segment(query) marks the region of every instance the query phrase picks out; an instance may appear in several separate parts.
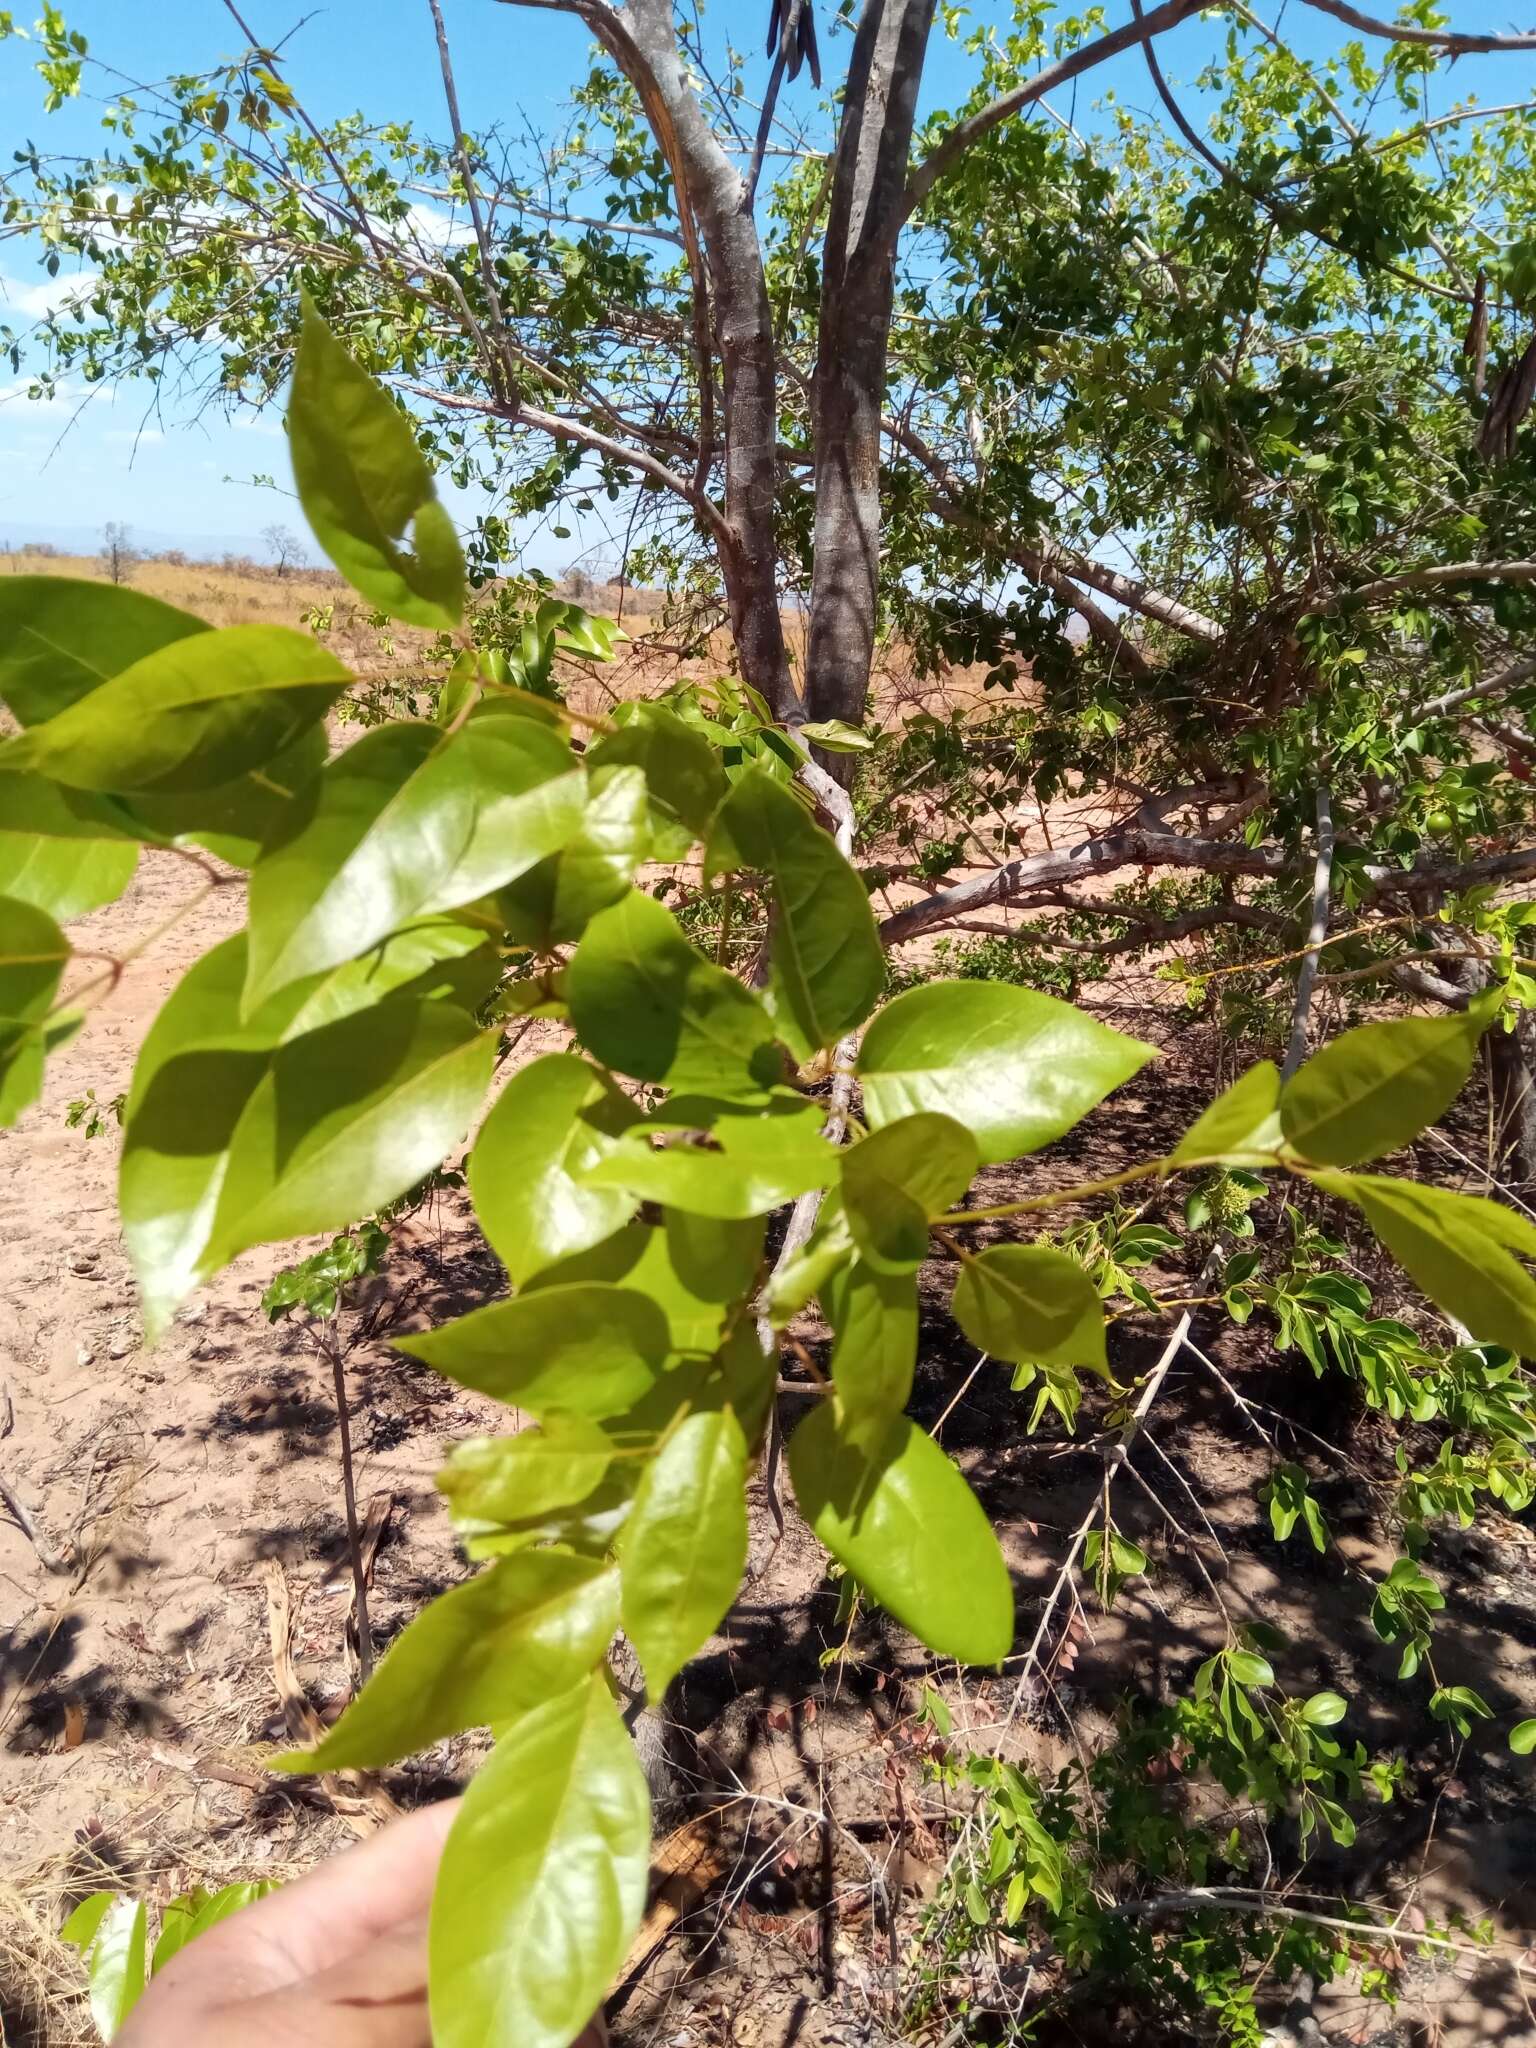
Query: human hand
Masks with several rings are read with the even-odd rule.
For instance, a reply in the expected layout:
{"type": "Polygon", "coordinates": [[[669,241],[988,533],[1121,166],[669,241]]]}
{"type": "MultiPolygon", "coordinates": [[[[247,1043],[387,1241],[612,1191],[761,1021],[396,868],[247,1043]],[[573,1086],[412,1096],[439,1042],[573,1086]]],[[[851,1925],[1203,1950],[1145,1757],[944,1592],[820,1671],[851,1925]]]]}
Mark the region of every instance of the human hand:
{"type": "MultiPolygon", "coordinates": [[[[433,1882],[458,1802],[447,1802],[407,1815],[355,1849],[328,1860],[302,1879],[244,1909],[186,1946],[153,1979],[115,2042],[115,2048],[431,2048],[427,1995],[427,1922],[433,1882]]],[[[602,2022],[596,2021],[575,2048],[602,2048],[602,2022]]]]}

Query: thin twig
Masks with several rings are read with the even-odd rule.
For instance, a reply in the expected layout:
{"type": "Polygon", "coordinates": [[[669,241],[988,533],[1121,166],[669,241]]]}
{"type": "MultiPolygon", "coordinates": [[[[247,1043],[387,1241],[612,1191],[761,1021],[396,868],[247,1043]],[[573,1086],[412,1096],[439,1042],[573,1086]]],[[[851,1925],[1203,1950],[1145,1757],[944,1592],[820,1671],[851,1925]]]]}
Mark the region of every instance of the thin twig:
{"type": "Polygon", "coordinates": [[[1290,1080],[1306,1055],[1309,1015],[1318,972],[1320,950],[1326,934],[1330,910],[1334,832],[1328,788],[1320,783],[1316,793],[1316,859],[1311,920],[1306,951],[1298,975],[1296,995],[1290,1039],[1282,1070],[1282,1080],[1290,1080]]]}

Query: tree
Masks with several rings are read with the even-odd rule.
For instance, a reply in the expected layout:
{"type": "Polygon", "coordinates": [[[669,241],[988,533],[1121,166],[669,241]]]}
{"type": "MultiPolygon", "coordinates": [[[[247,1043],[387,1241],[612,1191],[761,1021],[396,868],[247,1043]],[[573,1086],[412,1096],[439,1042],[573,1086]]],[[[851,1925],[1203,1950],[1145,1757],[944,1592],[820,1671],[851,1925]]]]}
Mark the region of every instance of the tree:
{"type": "MultiPolygon", "coordinates": [[[[364,740],[394,789],[486,829],[461,867],[429,877],[370,841],[371,913],[264,808],[309,773],[320,801],[367,780],[349,758],[250,789],[251,934],[177,999],[129,1113],[125,1206],[154,1304],[252,1240],[348,1223],[439,1157],[471,1117],[491,1054],[477,1009],[568,1015],[581,1052],[502,1099],[476,1150],[471,1191],[516,1291],[418,1342],[420,1355],[538,1416],[542,1434],[463,1453],[444,1480],[488,1574],[448,1597],[318,1760],[369,1764],[442,1731],[432,1672],[556,1598],[592,1624],[547,1697],[511,1696],[523,1656],[466,1677],[440,1711],[505,1727],[450,1867],[436,1968],[443,2039],[477,2038],[473,1982],[494,1919],[518,2004],[503,2030],[557,2048],[623,1948],[645,1864],[634,1778],[593,1673],[618,1600],[654,1695],[729,1600],[745,1464],[769,1440],[773,1362],[748,1336],[819,1297],[834,1332],[830,1386],[789,1449],[801,1509],[854,1581],[942,1653],[988,1662],[1011,1637],[993,1553],[953,1469],[904,1418],[916,1339],[915,1272],[935,1228],[957,1247],[956,1321],[1069,1428],[1104,1361],[1101,1291],[1059,1245],[968,1242],[975,1163],[1032,1152],[1133,1071],[1145,1050],[1024,987],[921,986],[874,1014],[886,947],[989,906],[1058,912],[1028,947],[1148,945],[1215,930],[1237,962],[1303,964],[1288,1035],[1304,1051],[1318,959],[1446,1008],[1344,1035],[1304,1064],[1256,1064],[1144,1178],[1196,1172],[1195,1213],[1230,1212],[1256,1170],[1360,1218],[1476,1343],[1427,1352],[1339,1285],[1265,1302],[1314,1364],[1335,1359],[1383,1413],[1444,1422],[1447,1463],[1402,1474],[1403,1554],[1374,1594],[1373,1626],[1427,1673],[1437,1589],[1413,1546],[1428,1517],[1470,1490],[1524,1503],[1535,1299],[1519,1212],[1362,1171],[1436,1116],[1531,993],[1510,884],[1530,877],[1533,548],[1528,305],[1536,224],[1526,109],[1428,108],[1444,63],[1534,40],[1378,20],[1339,0],[1307,1],[1355,32],[1318,64],[1235,8],[1192,101],[1169,78],[1193,0],[1164,0],[1107,30],[1032,8],[968,45],[976,83],[955,111],[917,115],[936,9],[917,0],[869,0],[852,15],[834,135],[777,124],[773,176],[752,192],[749,88],[658,0],[574,0],[602,52],[538,175],[461,124],[445,34],[446,146],[388,125],[313,126],[267,50],[206,76],[109,110],[128,138],[87,164],[28,156],[7,180],[12,232],[46,231],[98,272],[91,306],[36,336],[37,378],[121,376],[215,358],[228,403],[265,402],[294,371],[290,424],[300,492],[322,546],[372,603],[444,632],[458,623],[457,555],[417,449],[496,493],[470,544],[477,577],[502,562],[518,514],[630,498],[636,578],[674,589],[673,633],[730,627],[740,678],[562,736],[554,653],[594,643],[569,606],[530,617],[528,646],[457,647],[439,736],[387,725],[364,740]],[[184,1093],[156,1072],[205,1027],[273,1035],[250,1051],[248,1102],[210,1105],[219,1193],[190,1216],[157,1173],[184,1093]],[[723,959],[738,889],[774,930],[757,993],[724,973],[632,879],[647,852],[699,844],[723,959]],[[882,633],[929,669],[983,663],[1000,709],[871,734],[866,703],[882,633]],[[530,1790],[559,1772],[601,1804],[611,1858],[600,1912],[564,1837],[536,1872],[511,1856],[553,1823],[530,1790]],[[1166,117],[1044,127],[1055,91],[1131,52],[1166,117]],[[904,838],[921,894],[881,920],[845,859],[859,823],[904,838]],[[1068,782],[1104,797],[1109,824],[1071,847],[1021,850],[1020,806],[1068,782]],[[399,1004],[299,1031],[288,1004],[355,1000],[349,967],[399,940],[399,1004]],[[696,1308],[641,1203],[713,1233],[704,1267],[729,1298],[696,1308]],[[590,1939],[553,1987],[531,1954],[530,1897],[590,1939]],[[485,902],[531,971],[507,983],[460,906],[485,902]],[[390,493],[339,503],[316,479],[371,476],[388,445],[390,493]],[[516,1513],[526,1465],[563,1494],[542,1520],[516,1513]],[[952,828],[934,845],[902,806],[915,779],[952,828]],[[797,681],[785,645],[785,600],[807,606],[808,660],[797,681]],[[762,1286],[762,1218],[793,1203],[783,1254],[762,1286]],[[468,225],[434,239],[410,211],[423,189],[468,225]],[[339,334],[393,394],[363,407],[339,334]],[[468,946],[427,992],[416,947],[468,946]],[[639,1115],[613,1074],[669,1092],[639,1115]],[[306,1136],[272,1185],[275,1127],[306,1136]],[[790,781],[813,792],[837,844],[801,808],[790,781]],[[1449,1426],[1479,1414],[1468,1459],[1449,1426]],[[825,1110],[800,1092],[830,1068],[825,1110]],[[1082,882],[1127,878],[1108,903],[1082,882]]],[[[1338,1696],[1285,1697],[1258,1646],[1235,1635],[1203,1673],[1178,1737],[1221,1779],[1347,1843],[1363,1759],[1322,1743],[1338,1696]]],[[[137,818],[241,842],[155,784],[251,765],[251,728],[211,712],[198,767],[130,752],[110,700],[28,705],[16,765],[56,780],[90,774],[137,818]]],[[[35,1087],[62,940],[14,912],[11,1099],[35,1087]]],[[[320,659],[283,642],[260,705],[264,749],[299,745],[342,682],[320,659]]],[[[1139,1567],[1106,1505],[1142,1406],[1108,1435],[1103,1503],[1070,1546],[1106,1599],[1139,1567]]],[[[1035,1833],[1022,1896],[1073,1921],[1104,1902],[1052,1864],[1035,1833]]],[[[1302,1479],[1278,1458],[1268,1504],[1278,1533],[1314,1528],[1302,1479]]],[[[1487,1704],[1432,1676],[1427,1711],[1464,1734],[1487,1704]]],[[[69,92],[88,57],[66,39],[44,47],[50,92],[69,92]]],[[[1216,1278],[1236,1317],[1257,1300],[1231,1260],[1216,1278]]],[[[983,1219],[1049,1213],[1056,1192],[983,1219]]]]}
{"type": "MultiPolygon", "coordinates": [[[[100,953],[59,1004],[71,947],[59,925],[123,889],[135,835],[249,865],[248,923],[182,976],[142,1047],[125,1107],[119,1207],[151,1339],[187,1292],[253,1245],[352,1226],[399,1202],[476,1124],[511,1017],[561,1016],[573,1044],[516,1072],[477,1130],[469,1191],[513,1289],[400,1347],[532,1417],[537,1427],[460,1446],[439,1479],[476,1572],[413,1620],[331,1731],[281,1769],[375,1769],[480,1724],[497,1736],[449,1834],[433,1908],[431,2010],[438,2048],[509,2037],[530,2048],[567,2048],[613,1979],[643,1914],[650,1849],[647,1786],[607,1682],[605,1660],[621,1624],[654,1705],[732,1605],[747,1557],[746,1478],[774,1443],[779,1335],[814,1296],[831,1324],[830,1372],[787,1444],[798,1507],[862,1600],[876,1601],[940,1657],[996,1665],[1014,1643],[1014,1591],[993,1529],[956,1465],[906,1413],[917,1356],[917,1276],[935,1236],[955,1262],[951,1312],[966,1338],[1071,1430],[1092,1380],[1111,1382],[1103,1477],[1024,1655],[1026,1676],[1078,1562],[1106,1606],[1150,1561],[1114,1523],[1110,1491],[1180,1346],[1187,1315],[1133,1398],[1110,1375],[1103,1299],[1122,1290],[1130,1240],[1104,1217],[1093,1254],[991,1231],[1127,1185],[1192,1176],[1191,1227],[1241,1219],[1257,1171],[1356,1214],[1462,1333],[1438,1362],[1340,1280],[1309,1297],[1355,1319],[1328,1325],[1292,1294],[1273,1294],[1309,1344],[1374,1345],[1382,1409],[1445,1425],[1433,1465],[1400,1464],[1404,1550],[1373,1592],[1372,1627],[1400,1647],[1403,1680],[1429,1673],[1428,1715],[1466,1736],[1495,1709],[1434,1670],[1437,1583],[1420,1562],[1426,1521],[1484,1494],[1522,1508],[1536,1497],[1536,1387],[1511,1354],[1536,1355],[1536,1228],[1512,1207],[1361,1169],[1399,1149],[1458,1095],[1505,994],[1490,988],[1460,1014],[1368,1024],[1286,1074],[1260,1061],[1204,1110],[1173,1150],[1108,1177],[973,1210],[965,1203],[980,1166],[1039,1152],[1154,1058],[1155,1050],[1029,988],[931,980],[884,1003],[883,947],[861,878],[795,790],[839,791],[749,687],[689,686],[594,719],[544,688],[555,645],[601,659],[614,642],[573,606],[548,599],[526,620],[520,670],[498,649],[458,648],[436,720],[379,724],[332,761],[324,722],[349,676],[311,636],[280,626],[216,628],[125,590],[37,575],[0,582],[0,694],[19,729],[0,744],[0,771],[23,786],[0,873],[0,1118],[11,1124],[39,1095],[47,1054],[115,984],[123,962],[100,953]],[[756,900],[774,936],[754,991],[700,949],[637,875],[700,846],[706,885],[756,900]],[[771,1265],[767,1219],[791,1208],[771,1265]]],[[[307,306],[287,418],[296,484],[317,538],[365,602],[452,637],[464,620],[464,563],[407,424],[307,306]]],[[[1156,1738],[1266,1814],[1348,1846],[1369,1758],[1328,1735],[1350,1703],[1286,1688],[1252,1630],[1228,1617],[1228,1637],[1156,1738]]],[[[1104,1872],[1156,1855],[1150,1918],[1190,1916],[1190,1962],[1160,1979],[1190,2008],[1218,1987],[1238,2039],[1253,2036],[1252,1971],[1342,1966],[1356,1944],[1401,1942],[1402,1928],[1327,1916],[1281,1959],[1267,1891],[1239,1898],[1236,1962],[1201,1963],[1225,1895],[1186,1887],[1212,1849],[1185,1820],[1148,1832],[1146,1740],[1135,1728],[1099,1764],[1124,1778],[1129,1831],[1099,1838],[1104,1872]]],[[[1105,1899],[1069,1773],[1054,1793],[978,1758],[971,1787],[997,1796],[986,1857],[963,1882],[968,1919],[1017,1921],[1033,1899],[1075,1959],[1149,1970],[1160,1950],[1105,1899]]],[[[1277,1534],[1330,1541],[1302,1467],[1277,1459],[1265,1496],[1277,1534]]],[[[339,1238],[316,1276],[327,1298],[363,1265],[339,1238]]],[[[1235,1316],[1263,1284],[1228,1260],[1221,1281],[1235,1316]]]]}
{"type": "Polygon", "coordinates": [[[265,551],[275,565],[279,579],[285,578],[291,566],[304,562],[306,552],[304,545],[290,529],[280,523],[274,522],[262,530],[261,539],[265,551]]]}
{"type": "Polygon", "coordinates": [[[129,581],[139,560],[138,550],[132,544],[131,529],[123,522],[109,521],[102,529],[103,543],[100,558],[102,569],[112,584],[119,585],[129,581]]]}

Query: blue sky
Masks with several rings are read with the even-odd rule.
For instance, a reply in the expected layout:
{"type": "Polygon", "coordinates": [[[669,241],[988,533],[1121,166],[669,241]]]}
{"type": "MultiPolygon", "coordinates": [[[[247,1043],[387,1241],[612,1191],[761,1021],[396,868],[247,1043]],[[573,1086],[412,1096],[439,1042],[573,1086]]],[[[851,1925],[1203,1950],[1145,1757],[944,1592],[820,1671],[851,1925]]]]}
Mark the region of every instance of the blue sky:
{"type": "MultiPolygon", "coordinates": [[[[94,534],[107,519],[129,520],[144,545],[190,545],[216,554],[224,541],[246,542],[274,519],[297,525],[290,500],[241,480],[266,472],[287,489],[285,449],[276,419],[152,419],[149,388],[126,385],[94,395],[89,403],[31,404],[0,376],[0,542],[94,534]]],[[[424,0],[326,0],[285,44],[285,74],[318,119],[361,109],[374,118],[406,118],[440,135],[446,127],[430,19],[424,0]]],[[[547,127],[585,68],[589,37],[577,21],[561,15],[478,0],[444,0],[466,127],[547,127]]],[[[158,0],[157,7],[126,10],[119,0],[62,0],[67,20],[89,37],[93,53],[137,79],[152,80],[178,69],[199,70],[239,53],[246,41],[221,0],[158,0]]],[[[95,108],[87,98],[45,116],[30,44],[0,44],[0,137],[31,137],[43,151],[97,149],[103,140],[95,108]]],[[[0,243],[0,318],[17,326],[69,282],[50,283],[19,242],[0,243]]],[[[1532,91],[1536,63],[1507,59],[1463,60],[1437,93],[1504,101],[1532,91]]],[[[756,57],[769,0],[716,0],[706,17],[706,46],[717,47],[724,27],[756,57]]],[[[936,36],[924,88],[927,105],[953,104],[968,88],[972,60],[936,36]]],[[[1194,23],[1159,44],[1170,76],[1188,81],[1215,40],[1215,29],[1194,23]]],[[[1302,53],[1321,56],[1344,39],[1340,26],[1288,0],[1287,35],[1302,53]]],[[[256,36],[278,41],[307,13],[302,0],[244,0],[240,10],[256,36]]],[[[1141,104],[1150,97],[1142,61],[1134,53],[1096,72],[1082,87],[1084,104],[1111,85],[1141,104]]],[[[1447,10],[1459,27],[1482,26],[1507,11],[1492,0],[1451,0],[1447,10]]],[[[582,531],[568,542],[541,541],[530,552],[542,567],[556,568],[599,536],[582,531]]],[[[846,43],[825,30],[831,0],[821,0],[823,50],[834,72],[846,43]]],[[[1006,25],[1011,11],[997,0],[974,0],[973,16],[1006,25]]],[[[1110,19],[1122,19],[1124,0],[1110,0],[1110,19]]]]}

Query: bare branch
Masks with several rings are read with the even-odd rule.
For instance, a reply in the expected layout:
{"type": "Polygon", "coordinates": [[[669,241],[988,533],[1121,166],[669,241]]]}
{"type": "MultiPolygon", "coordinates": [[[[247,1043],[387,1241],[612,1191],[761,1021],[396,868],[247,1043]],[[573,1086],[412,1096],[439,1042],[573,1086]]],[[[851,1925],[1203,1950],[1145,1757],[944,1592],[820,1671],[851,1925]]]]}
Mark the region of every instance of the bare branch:
{"type": "Polygon", "coordinates": [[[1313,614],[1329,613],[1354,603],[1379,603],[1401,593],[1472,582],[1499,582],[1522,584],[1536,582],[1536,560],[1519,560],[1498,562],[1464,562],[1443,564],[1405,571],[1358,586],[1338,590],[1307,601],[1306,610],[1313,614]]]}
{"type": "Polygon", "coordinates": [[[1305,953],[1298,975],[1291,1033],[1282,1069],[1282,1081],[1292,1078],[1305,1056],[1311,1004],[1320,964],[1320,950],[1327,933],[1330,907],[1332,871],[1335,840],[1329,792],[1321,783],[1316,792],[1316,856],[1311,919],[1305,953]]]}
{"type": "Polygon", "coordinates": [[[1536,679],[1536,657],[1530,657],[1516,663],[1493,677],[1443,693],[1420,706],[1410,714],[1414,720],[1439,717],[1469,701],[1488,701],[1500,698],[1523,683],[1536,679]]]}
{"type": "Polygon", "coordinates": [[[1306,4],[1341,21],[1363,33],[1381,38],[1431,47],[1453,55],[1528,50],[1536,50],[1536,34],[1497,34],[1425,28],[1375,17],[1343,0],[1304,0],[1306,4]]]}

